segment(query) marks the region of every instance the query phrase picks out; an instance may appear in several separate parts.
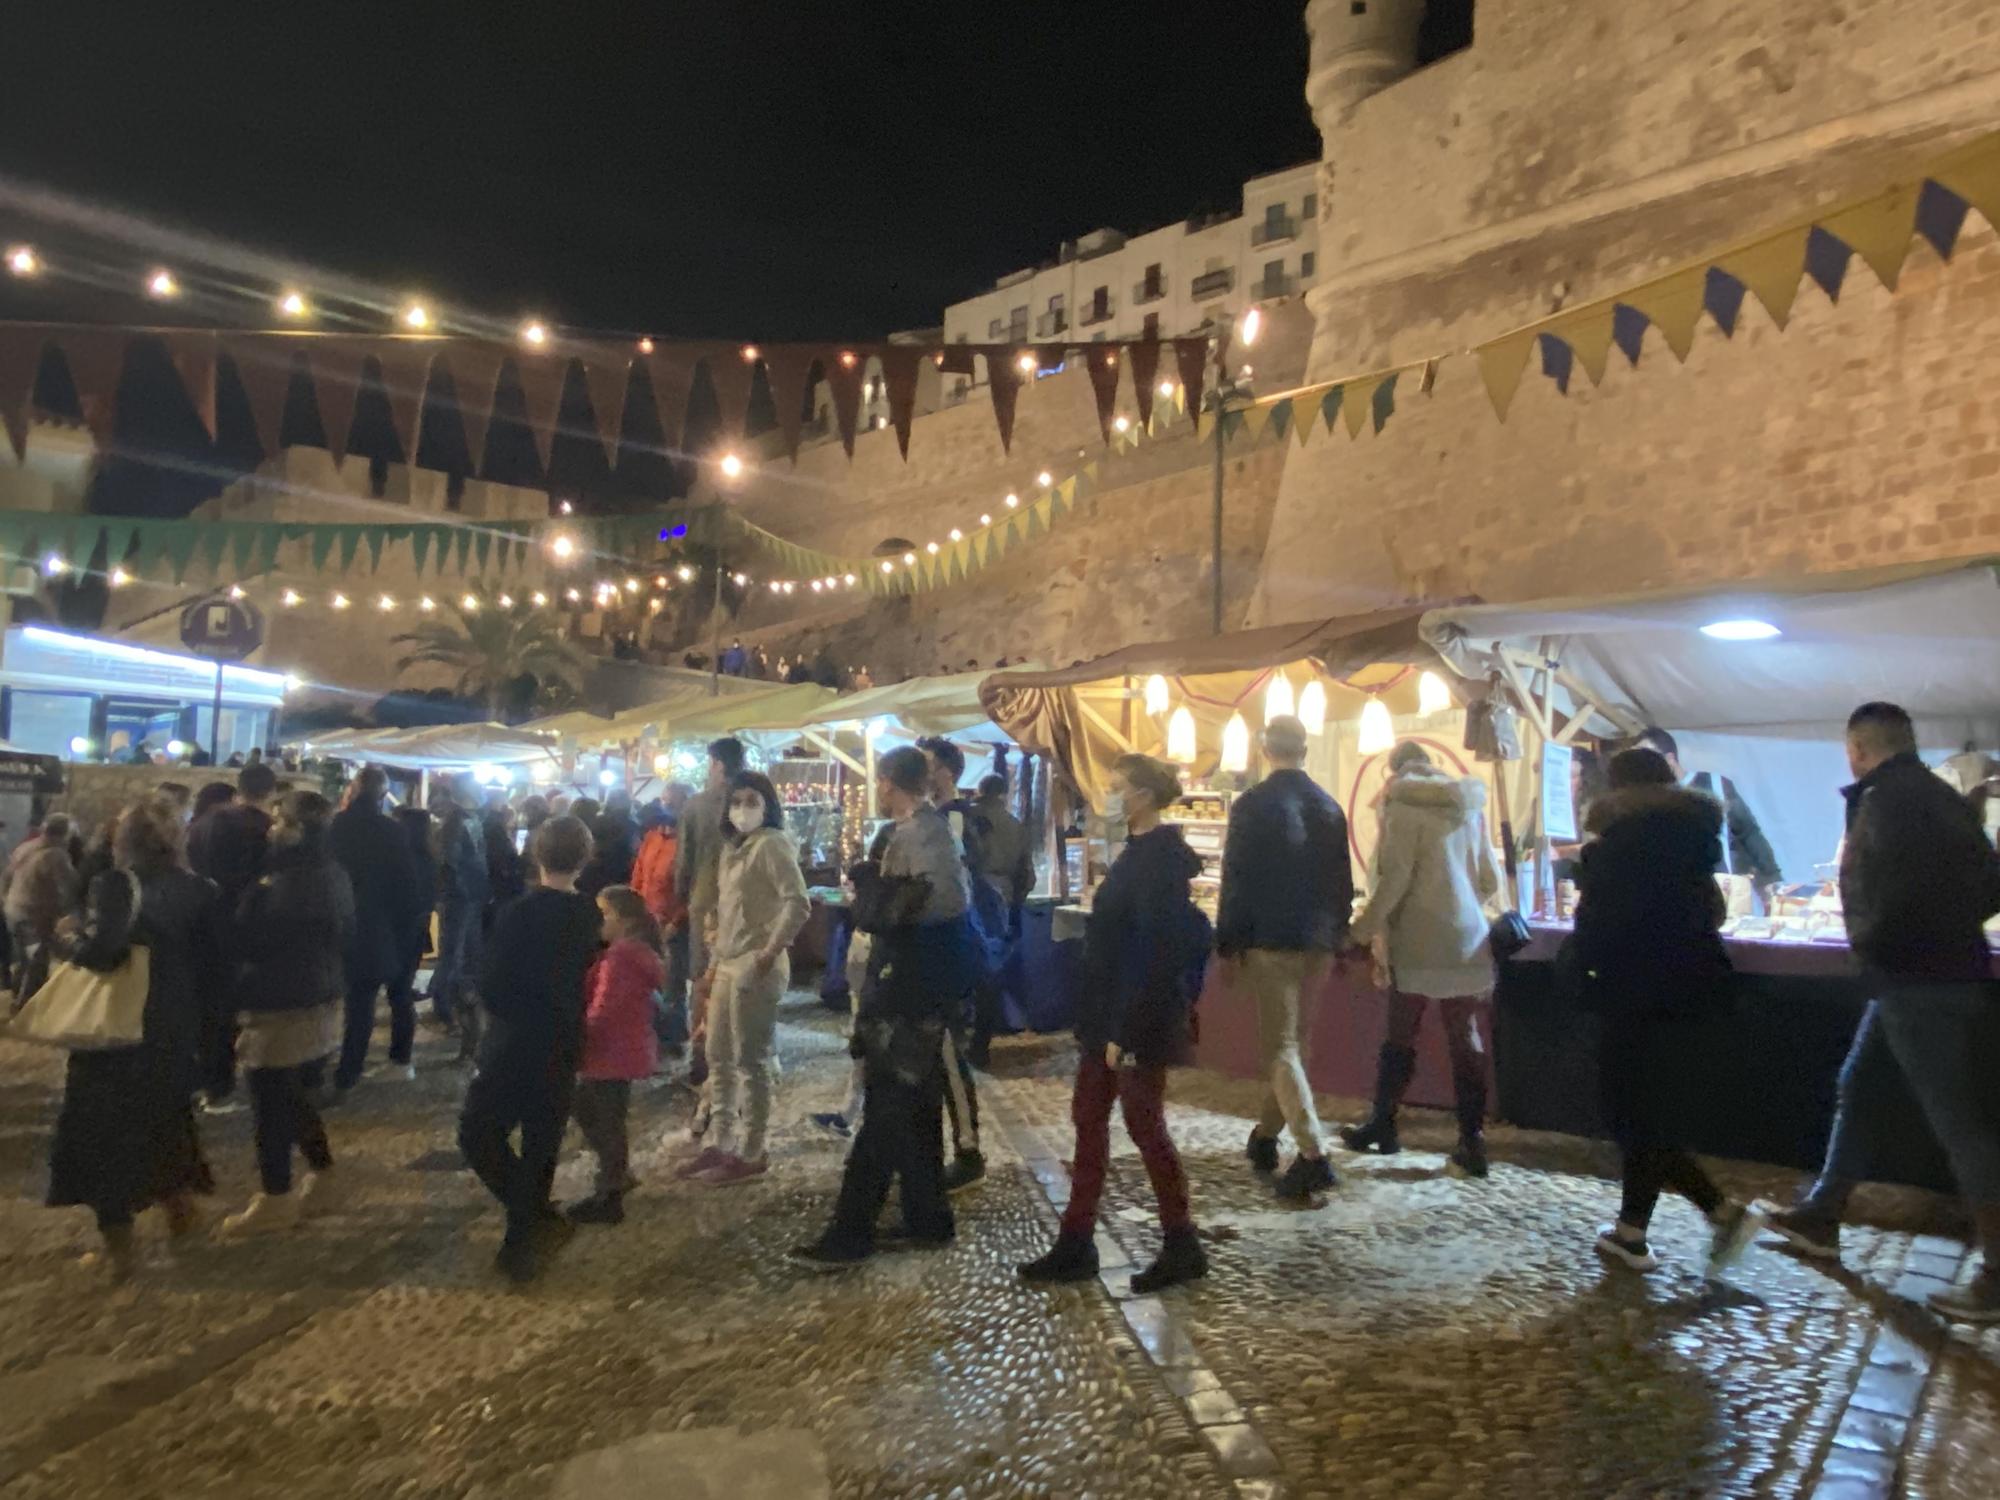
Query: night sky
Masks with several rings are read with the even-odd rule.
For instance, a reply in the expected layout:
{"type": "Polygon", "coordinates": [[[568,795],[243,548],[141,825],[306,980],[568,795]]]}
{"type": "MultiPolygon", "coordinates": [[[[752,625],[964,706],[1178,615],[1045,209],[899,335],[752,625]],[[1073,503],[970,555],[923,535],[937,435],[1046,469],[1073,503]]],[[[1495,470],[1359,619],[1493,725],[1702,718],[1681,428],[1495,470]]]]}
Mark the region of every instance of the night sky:
{"type": "MultiPolygon", "coordinates": [[[[552,6],[503,0],[159,5],[70,0],[8,25],[8,84],[0,93],[0,166],[6,176],[240,247],[186,273],[244,285],[256,298],[189,297],[174,321],[266,322],[270,254],[379,287],[385,307],[410,290],[509,325],[530,310],[577,328],[743,338],[861,337],[938,322],[942,307],[1008,270],[1052,258],[1059,240],[1105,225],[1136,231],[1233,203],[1243,178],[1316,157],[1319,143],[1302,96],[1308,48],[1299,0],[1187,3],[744,0],[578,0],[552,6]]],[[[0,317],[150,318],[159,309],[51,277],[32,290],[0,280],[0,317]]],[[[0,236],[63,248],[60,233],[0,204],[0,236]]],[[[151,245],[96,242],[109,273],[161,258],[151,245]]]]}

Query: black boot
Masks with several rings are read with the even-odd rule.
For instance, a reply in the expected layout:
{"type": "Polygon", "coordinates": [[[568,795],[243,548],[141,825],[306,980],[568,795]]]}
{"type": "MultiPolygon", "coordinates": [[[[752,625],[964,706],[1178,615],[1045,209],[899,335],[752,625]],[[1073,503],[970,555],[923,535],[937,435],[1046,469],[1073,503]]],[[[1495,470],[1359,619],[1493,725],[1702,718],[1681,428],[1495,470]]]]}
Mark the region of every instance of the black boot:
{"type": "Polygon", "coordinates": [[[1131,1278],[1131,1290],[1138,1295],[1148,1295],[1207,1275],[1208,1263],[1195,1229],[1190,1225],[1166,1232],[1160,1254],[1151,1265],[1131,1278]]]}
{"type": "Polygon", "coordinates": [[[1486,1078],[1483,1063],[1454,1070],[1455,1105],[1459,1128],[1459,1145],[1450,1158],[1453,1166],[1468,1177],[1485,1178],[1489,1173],[1483,1138],[1483,1130],[1487,1098],[1486,1078]]]}
{"type": "Polygon", "coordinates": [[[1350,1150],[1363,1152],[1373,1150],[1385,1156],[1400,1152],[1400,1142],[1396,1126],[1397,1110],[1415,1072],[1416,1054],[1414,1049],[1384,1042],[1380,1050],[1374,1108],[1370,1120],[1360,1126],[1343,1128],[1339,1134],[1350,1150]]]}
{"type": "Polygon", "coordinates": [[[1016,1268],[1020,1278],[1031,1283],[1062,1283],[1088,1281],[1096,1277],[1099,1270],[1099,1257],[1093,1238],[1086,1235],[1073,1235],[1065,1232],[1060,1235],[1051,1250],[1037,1260],[1021,1264],[1016,1268]]]}
{"type": "Polygon", "coordinates": [[[568,1220],[573,1224],[616,1225],[624,1222],[621,1191],[598,1194],[574,1204],[566,1211],[568,1220]]]}
{"type": "Polygon", "coordinates": [[[1458,1144],[1450,1156],[1450,1168],[1458,1175],[1472,1178],[1483,1179],[1489,1176],[1489,1166],[1482,1134],[1461,1135],[1458,1144]]]}

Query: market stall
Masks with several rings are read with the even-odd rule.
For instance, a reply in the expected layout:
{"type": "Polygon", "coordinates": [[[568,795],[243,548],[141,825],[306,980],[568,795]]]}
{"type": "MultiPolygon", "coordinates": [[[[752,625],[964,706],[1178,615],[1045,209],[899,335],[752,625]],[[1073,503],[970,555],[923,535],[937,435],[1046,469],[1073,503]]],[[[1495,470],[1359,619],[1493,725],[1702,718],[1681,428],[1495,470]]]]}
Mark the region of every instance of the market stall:
{"type": "Polygon", "coordinates": [[[307,757],[348,762],[353,765],[375,764],[390,770],[414,773],[418,780],[417,798],[426,796],[429,776],[468,772],[490,785],[527,783],[545,787],[554,783],[559,768],[554,740],[525,729],[490,722],[365,731],[338,731],[300,742],[294,748],[307,757]]]}
{"type": "MultiPolygon", "coordinates": [[[[1357,885],[1363,887],[1377,832],[1373,802],[1382,782],[1386,754],[1400,738],[1419,738],[1453,774],[1485,777],[1500,805],[1504,787],[1464,749],[1465,714],[1419,631],[1420,609],[1408,608],[1190,640],[1135,646],[1062,671],[989,678],[982,696],[990,714],[1023,748],[1052,756],[1071,799],[1057,870],[1064,899],[1051,916],[1060,957],[1044,982],[1061,989],[1073,1006],[1077,958],[1091,894],[1124,836],[1095,816],[1117,758],[1137,750],[1181,764],[1188,796],[1170,815],[1205,864],[1196,899],[1214,914],[1230,802],[1261,773],[1255,733],[1269,717],[1292,713],[1306,722],[1312,747],[1306,770],[1350,812],[1350,838],[1357,885]]],[[[1386,1003],[1362,967],[1331,970],[1317,998],[1310,1075],[1317,1089],[1353,1094],[1367,1090],[1382,1034],[1386,1003]]],[[[1216,967],[1201,1005],[1200,1062],[1245,1077],[1261,1072],[1254,1009],[1216,967]]],[[[1412,1100],[1442,1104],[1452,1096],[1441,1036],[1424,1036],[1412,1100]]],[[[1519,802],[1527,784],[1521,766],[1508,766],[1506,790],[1519,802]]]]}
{"type": "MultiPolygon", "coordinates": [[[[1845,814],[1838,789],[1849,779],[1842,747],[1846,714],[1869,699],[1897,701],[1913,715],[1928,760],[2000,744],[2000,575],[1984,561],[1755,582],[1651,594],[1441,609],[1424,617],[1423,636],[1458,670],[1476,681],[1505,680],[1526,716],[1556,737],[1626,733],[1654,723],[1675,733],[1684,772],[1728,783],[1761,822],[1785,874],[1766,909],[1738,903],[1724,934],[1736,969],[1734,1014],[1714,1030],[1705,1061],[1713,1101],[1698,1149],[1804,1167],[1818,1165],[1830,1123],[1837,1071],[1867,996],[1848,951],[1833,878],[1845,814]]],[[[1597,1130],[1591,1020],[1556,981],[1553,959],[1568,924],[1546,874],[1529,885],[1537,942],[1503,973],[1496,1010],[1500,1114],[1517,1124],[1582,1132],[1597,1130]]],[[[1936,1149],[1908,1099],[1884,1121],[1885,1147],[1876,1177],[1942,1186],[1936,1149]]]]}

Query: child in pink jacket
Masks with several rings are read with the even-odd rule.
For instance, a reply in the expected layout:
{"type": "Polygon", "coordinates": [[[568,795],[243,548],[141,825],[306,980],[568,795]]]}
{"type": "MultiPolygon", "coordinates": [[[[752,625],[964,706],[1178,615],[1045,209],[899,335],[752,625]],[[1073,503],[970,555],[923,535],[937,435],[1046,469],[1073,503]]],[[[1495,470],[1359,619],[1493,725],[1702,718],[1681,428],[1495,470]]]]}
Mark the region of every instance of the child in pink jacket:
{"type": "Polygon", "coordinates": [[[640,894],[628,885],[606,887],[597,898],[608,945],[587,979],[582,1058],[573,1114],[598,1162],[594,1195],[567,1210],[573,1223],[614,1224],[623,1222],[623,1195],[637,1184],[630,1173],[627,1125],[631,1082],[651,1077],[659,1064],[654,1005],[665,980],[659,929],[640,894]]]}

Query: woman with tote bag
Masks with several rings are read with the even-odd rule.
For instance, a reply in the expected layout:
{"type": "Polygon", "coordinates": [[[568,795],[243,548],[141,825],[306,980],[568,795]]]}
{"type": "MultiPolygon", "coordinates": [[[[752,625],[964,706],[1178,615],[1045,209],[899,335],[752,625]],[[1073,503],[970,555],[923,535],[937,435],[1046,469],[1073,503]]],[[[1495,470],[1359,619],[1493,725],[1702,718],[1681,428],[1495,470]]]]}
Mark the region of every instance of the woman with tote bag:
{"type": "Polygon", "coordinates": [[[136,947],[147,950],[149,980],[140,1039],[136,1045],[72,1052],[51,1152],[50,1206],[86,1205],[93,1210],[104,1249],[88,1258],[122,1281],[133,1265],[133,1222],[139,1211],[163,1204],[171,1232],[180,1238],[199,1223],[194,1197],[212,1191],[212,1180],[199,1146],[191,1100],[199,1085],[197,1056],[204,1005],[221,992],[215,887],[183,867],[179,817],[163,805],[148,800],[120,814],[111,843],[115,867],[96,876],[86,890],[80,923],[60,929],[51,944],[56,957],[82,969],[106,974],[124,967],[136,947]]]}

